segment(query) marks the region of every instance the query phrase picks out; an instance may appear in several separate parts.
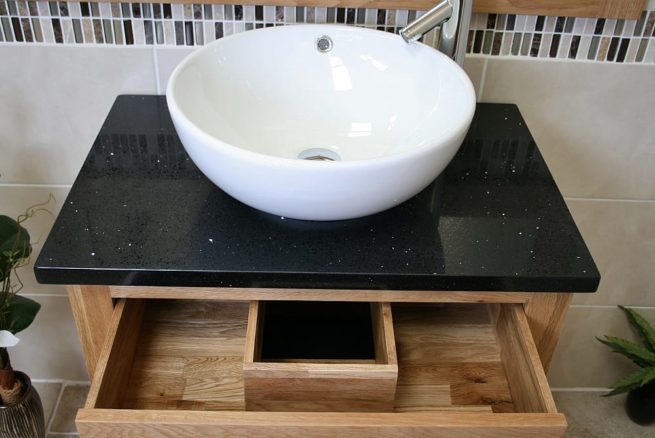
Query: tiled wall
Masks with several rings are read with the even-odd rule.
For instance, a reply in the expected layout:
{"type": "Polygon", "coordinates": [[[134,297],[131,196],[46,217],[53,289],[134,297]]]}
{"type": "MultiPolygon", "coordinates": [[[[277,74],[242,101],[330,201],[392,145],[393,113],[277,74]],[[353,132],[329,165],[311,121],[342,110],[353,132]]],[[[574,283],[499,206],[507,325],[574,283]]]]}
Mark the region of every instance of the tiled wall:
{"type": "Polygon", "coordinates": [[[655,127],[652,106],[655,101],[655,65],[530,60],[476,56],[468,59],[469,70],[482,79],[478,88],[480,100],[488,102],[513,102],[518,104],[599,267],[602,276],[599,291],[591,295],[582,294],[575,296],[549,375],[551,385],[557,388],[605,388],[633,368],[633,364],[596,341],[593,337],[605,334],[635,337],[625,318],[615,305],[620,304],[639,307],[646,318],[655,323],[655,156],[655,127]]]}
{"type": "MultiPolygon", "coordinates": [[[[340,23],[366,27],[395,33],[423,12],[410,10],[374,9],[193,4],[56,2],[0,0],[0,41],[34,43],[123,45],[202,45],[231,34],[264,27],[301,23],[340,23]]],[[[638,20],[630,20],[490,14],[473,14],[467,52],[495,56],[514,56],[620,62],[655,63],[655,10],[644,12],[638,20]]],[[[434,45],[434,34],[430,34],[425,43],[434,45]]]]}
{"type": "Polygon", "coordinates": [[[474,14],[469,39],[468,53],[483,54],[494,56],[515,56],[597,61],[602,62],[640,62],[655,63],[655,11],[644,11],[639,20],[623,20],[595,18],[527,16],[484,14],[474,14]]]}
{"type": "MultiPolygon", "coordinates": [[[[655,153],[653,37],[655,2],[649,2],[649,10],[640,21],[604,21],[601,28],[598,20],[475,15],[472,25],[471,44],[465,67],[475,84],[479,101],[518,103],[604,276],[598,294],[576,296],[549,377],[554,388],[604,388],[632,366],[594,340],[594,336],[606,333],[631,336],[628,326],[615,304],[640,306],[646,317],[655,322],[655,153]]],[[[205,43],[216,36],[217,24],[223,24],[223,34],[277,22],[280,8],[237,8],[231,7],[171,8],[169,19],[165,8],[126,5],[30,2],[0,2],[0,193],[0,212],[15,215],[54,192],[60,206],[115,96],[122,93],[162,93],[173,67],[194,48],[185,43],[199,44],[198,28],[205,43]],[[62,43],[56,43],[53,23],[59,22],[62,43]],[[156,22],[162,22],[163,40],[159,40],[156,22]],[[23,42],[16,42],[16,27],[21,29],[23,42]],[[52,7],[58,16],[49,16],[52,7]]],[[[64,288],[36,284],[27,268],[22,275],[27,284],[23,292],[42,303],[43,309],[34,325],[22,333],[22,343],[12,351],[15,366],[29,372],[37,380],[87,380],[80,349],[64,288]]],[[[396,31],[408,17],[401,11],[337,10],[332,13],[338,21],[354,21],[396,31]]],[[[284,22],[328,20],[330,9],[284,8],[284,22]]],[[[44,215],[29,224],[38,249],[52,221],[44,215]]]]}

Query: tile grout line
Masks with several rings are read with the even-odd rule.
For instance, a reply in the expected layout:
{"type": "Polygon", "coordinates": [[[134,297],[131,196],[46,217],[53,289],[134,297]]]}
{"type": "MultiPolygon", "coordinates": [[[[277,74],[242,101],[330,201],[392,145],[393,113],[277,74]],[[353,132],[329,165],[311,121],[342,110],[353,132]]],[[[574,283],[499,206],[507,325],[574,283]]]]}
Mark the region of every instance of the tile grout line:
{"type": "Polygon", "coordinates": [[[46,435],[53,434],[59,436],[79,436],[79,432],[59,432],[51,431],[52,424],[55,418],[55,414],[57,413],[61,403],[65,389],[69,387],[80,386],[91,386],[89,381],[63,380],[60,392],[52,412],[50,420],[46,428],[46,435]]]}
{"type": "Polygon", "coordinates": [[[602,202],[610,202],[633,203],[647,203],[645,204],[655,203],[655,200],[647,199],[642,200],[640,199],[634,199],[612,198],[597,198],[575,197],[571,197],[563,196],[564,200],[569,201],[579,201],[602,202]]]}
{"type": "MultiPolygon", "coordinates": [[[[593,308],[602,309],[617,309],[617,305],[605,305],[583,304],[572,304],[569,308],[584,308],[595,309],[593,308]]],[[[635,309],[651,310],[655,310],[655,306],[651,306],[635,305],[637,306],[628,305],[628,307],[635,309]]]]}
{"type": "Polygon", "coordinates": [[[23,188],[21,187],[28,188],[57,188],[70,189],[72,186],[72,184],[41,184],[35,183],[37,184],[27,183],[0,183],[0,188],[23,188]]]}
{"type": "Polygon", "coordinates": [[[154,66],[155,82],[158,95],[162,95],[161,83],[160,78],[159,62],[158,55],[158,49],[155,47],[153,47],[153,62],[154,66]]]}
{"type": "Polygon", "coordinates": [[[58,294],[42,293],[25,293],[21,292],[22,297],[23,296],[30,297],[37,297],[41,298],[46,297],[69,298],[67,294],[62,294],[56,293],[58,294]]]}
{"type": "MultiPolygon", "coordinates": [[[[80,380],[68,380],[62,379],[58,382],[60,382],[65,386],[90,386],[91,382],[90,381],[80,380]]],[[[45,380],[49,380],[47,379],[42,379],[45,380]]]]}
{"type": "Polygon", "coordinates": [[[482,72],[480,82],[479,94],[478,98],[478,102],[482,102],[483,98],[484,89],[486,80],[487,70],[489,59],[487,56],[484,60],[482,72]]]}
{"type": "Polygon", "coordinates": [[[47,435],[49,436],[64,437],[77,438],[80,436],[79,433],[69,432],[48,432],[47,435]]]}
{"type": "Polygon", "coordinates": [[[50,433],[50,429],[55,417],[56,412],[57,413],[63,394],[64,390],[66,386],[63,382],[59,393],[59,394],[55,403],[49,420],[47,425],[46,426],[46,435],[50,433]]]}
{"type": "Polygon", "coordinates": [[[581,387],[561,388],[557,388],[553,387],[550,392],[583,392],[598,393],[603,392],[603,393],[607,392],[611,390],[611,388],[591,387],[581,387]]]}
{"type": "Polygon", "coordinates": [[[30,380],[34,383],[47,384],[62,384],[66,381],[62,379],[32,379],[30,380]]]}

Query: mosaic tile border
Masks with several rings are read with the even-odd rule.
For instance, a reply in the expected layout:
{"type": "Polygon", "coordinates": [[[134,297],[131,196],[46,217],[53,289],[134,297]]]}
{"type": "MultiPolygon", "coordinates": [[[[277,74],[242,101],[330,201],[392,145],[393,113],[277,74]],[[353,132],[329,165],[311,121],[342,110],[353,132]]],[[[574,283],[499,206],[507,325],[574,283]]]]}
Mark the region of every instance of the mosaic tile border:
{"type": "Polygon", "coordinates": [[[655,63],[655,10],[643,12],[638,20],[609,19],[488,14],[473,14],[468,42],[467,52],[494,56],[516,56],[596,61],[605,62],[655,63]]]}
{"type": "MultiPolygon", "coordinates": [[[[300,23],[342,23],[395,33],[424,12],[409,10],[231,5],[144,3],[108,3],[0,0],[0,43],[53,44],[91,44],[129,46],[199,46],[231,34],[259,28],[300,23]]],[[[646,10],[638,20],[625,20],[492,14],[473,14],[467,49],[467,53],[494,56],[549,58],[624,63],[655,63],[655,10],[646,10]]],[[[435,31],[424,38],[426,44],[435,45],[437,38],[435,31]]]]}

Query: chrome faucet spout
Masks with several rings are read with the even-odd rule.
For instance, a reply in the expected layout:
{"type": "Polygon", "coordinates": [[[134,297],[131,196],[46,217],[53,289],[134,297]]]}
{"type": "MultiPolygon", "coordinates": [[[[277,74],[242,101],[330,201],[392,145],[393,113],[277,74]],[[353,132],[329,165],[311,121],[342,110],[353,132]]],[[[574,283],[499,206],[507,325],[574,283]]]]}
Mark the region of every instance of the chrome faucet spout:
{"type": "Polygon", "coordinates": [[[417,41],[425,34],[440,25],[439,50],[457,62],[460,66],[463,65],[472,9],[472,0],[441,0],[436,6],[417,19],[400,30],[400,34],[405,41],[409,43],[417,41]]]}
{"type": "Polygon", "coordinates": [[[453,12],[453,8],[451,0],[442,0],[441,2],[423,15],[409,24],[404,28],[400,30],[400,34],[406,42],[411,42],[419,40],[423,35],[450,19],[453,12]]]}

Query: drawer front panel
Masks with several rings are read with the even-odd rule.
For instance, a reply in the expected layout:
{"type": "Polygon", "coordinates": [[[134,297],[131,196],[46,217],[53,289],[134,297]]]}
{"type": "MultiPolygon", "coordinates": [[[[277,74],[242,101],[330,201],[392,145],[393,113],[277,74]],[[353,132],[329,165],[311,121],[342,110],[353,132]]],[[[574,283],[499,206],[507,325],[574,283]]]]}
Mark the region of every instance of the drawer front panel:
{"type": "Polygon", "coordinates": [[[258,437],[275,438],[279,437],[356,438],[401,438],[414,437],[483,438],[487,437],[510,438],[516,437],[535,438],[564,436],[566,421],[562,414],[484,414],[472,412],[441,412],[397,414],[389,413],[330,413],[226,412],[206,412],[103,410],[85,409],[78,413],[77,424],[81,437],[165,437],[178,438],[182,436],[205,438],[221,436],[253,438],[258,437]]]}

